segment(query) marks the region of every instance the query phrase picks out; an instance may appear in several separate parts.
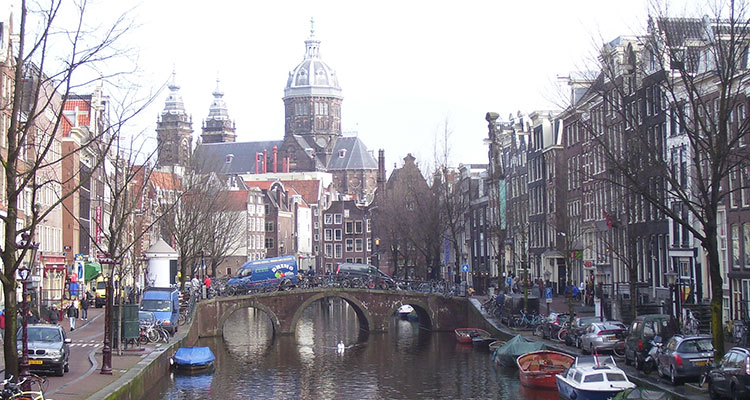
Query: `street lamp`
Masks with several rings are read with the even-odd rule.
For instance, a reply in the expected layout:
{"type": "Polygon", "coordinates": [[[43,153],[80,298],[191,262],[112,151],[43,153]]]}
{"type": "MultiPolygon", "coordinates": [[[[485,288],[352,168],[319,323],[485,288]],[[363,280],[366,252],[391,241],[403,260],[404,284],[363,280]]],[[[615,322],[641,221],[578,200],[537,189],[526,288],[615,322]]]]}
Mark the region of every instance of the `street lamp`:
{"type": "Polygon", "coordinates": [[[669,314],[677,319],[679,329],[679,316],[678,307],[676,302],[679,302],[679,293],[677,293],[676,285],[677,279],[677,274],[673,269],[668,272],[664,273],[668,283],[669,287],[670,297],[670,301],[669,314]]]}
{"type": "MultiPolygon", "coordinates": [[[[27,391],[31,390],[30,383],[27,378],[30,376],[28,354],[28,312],[27,287],[31,271],[27,265],[18,269],[18,274],[21,280],[22,286],[22,353],[19,368],[19,372],[20,378],[24,381],[22,389],[27,391]]],[[[31,260],[30,264],[33,265],[38,247],[38,243],[33,243],[30,239],[29,233],[23,233],[21,242],[16,247],[28,250],[32,250],[31,260]]]]}
{"type": "Polygon", "coordinates": [[[113,298],[112,285],[112,279],[114,272],[114,265],[120,264],[118,260],[113,259],[109,253],[104,253],[105,257],[100,259],[100,264],[106,265],[110,265],[110,275],[105,279],[106,283],[105,300],[105,318],[104,339],[102,353],[102,366],[100,372],[100,374],[112,375],[112,364],[111,355],[112,351],[110,338],[111,334],[113,298]]]}
{"type": "Polygon", "coordinates": [[[603,272],[596,272],[596,286],[595,293],[599,300],[599,305],[600,319],[603,323],[604,317],[604,293],[603,286],[605,275],[603,272]]]}

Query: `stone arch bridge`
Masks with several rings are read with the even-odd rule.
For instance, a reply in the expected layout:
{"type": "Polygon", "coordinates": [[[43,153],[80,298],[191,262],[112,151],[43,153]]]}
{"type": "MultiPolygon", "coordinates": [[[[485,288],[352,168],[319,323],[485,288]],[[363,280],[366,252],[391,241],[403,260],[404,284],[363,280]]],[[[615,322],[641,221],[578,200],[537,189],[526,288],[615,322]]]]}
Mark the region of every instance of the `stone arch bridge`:
{"type": "Polygon", "coordinates": [[[419,316],[420,324],[427,329],[438,331],[452,330],[458,327],[467,326],[469,302],[464,298],[427,293],[346,288],[317,288],[315,289],[302,289],[238,296],[216,298],[200,302],[196,318],[200,336],[217,336],[222,334],[224,324],[231,314],[238,310],[249,308],[254,308],[264,311],[271,319],[275,334],[293,334],[304,309],[316,301],[326,298],[341,298],[355,310],[361,329],[371,332],[385,332],[388,328],[389,320],[402,304],[412,305],[419,316]]]}

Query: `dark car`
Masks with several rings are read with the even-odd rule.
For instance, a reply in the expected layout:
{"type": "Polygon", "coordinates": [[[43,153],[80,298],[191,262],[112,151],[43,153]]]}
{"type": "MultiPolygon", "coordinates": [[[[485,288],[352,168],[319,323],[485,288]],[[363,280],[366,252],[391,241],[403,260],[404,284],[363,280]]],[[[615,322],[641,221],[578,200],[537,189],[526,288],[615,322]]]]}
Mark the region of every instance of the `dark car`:
{"type": "Polygon", "coordinates": [[[354,263],[340,263],[338,265],[336,274],[338,278],[348,281],[353,280],[359,280],[365,282],[371,281],[375,282],[376,287],[383,288],[391,288],[395,286],[394,280],[376,267],[368,264],[354,263]]]}
{"type": "Polygon", "coordinates": [[[711,398],[716,399],[722,397],[726,397],[734,399],[741,399],[750,397],[750,350],[745,348],[735,347],[726,353],[719,363],[711,368],[708,378],[708,391],[711,398]]]}
{"type": "MultiPolygon", "coordinates": [[[[71,343],[71,339],[67,338],[63,329],[58,325],[36,324],[27,326],[29,368],[33,371],[39,371],[52,372],[59,376],[63,376],[69,369],[69,343],[71,343]]],[[[22,353],[22,331],[20,328],[17,334],[17,347],[20,359],[22,353]]]]}
{"type": "Polygon", "coordinates": [[[590,324],[595,323],[601,322],[606,322],[606,319],[603,321],[601,317],[593,316],[589,316],[585,317],[576,317],[568,330],[568,334],[565,340],[566,345],[572,346],[580,348],[581,347],[580,338],[590,324]]]}
{"type": "Polygon", "coordinates": [[[639,316],[632,322],[625,343],[625,363],[628,365],[634,362],[636,369],[641,370],[646,356],[652,345],[651,340],[658,335],[664,340],[670,339],[673,335],[675,331],[673,318],[669,315],[663,314],[648,314],[639,316]]]}
{"type": "Polygon", "coordinates": [[[711,336],[694,336],[674,335],[658,353],[657,373],[662,377],[668,376],[672,384],[677,384],[680,380],[691,378],[696,379],[703,375],[709,368],[714,355],[714,349],[711,336]]]}

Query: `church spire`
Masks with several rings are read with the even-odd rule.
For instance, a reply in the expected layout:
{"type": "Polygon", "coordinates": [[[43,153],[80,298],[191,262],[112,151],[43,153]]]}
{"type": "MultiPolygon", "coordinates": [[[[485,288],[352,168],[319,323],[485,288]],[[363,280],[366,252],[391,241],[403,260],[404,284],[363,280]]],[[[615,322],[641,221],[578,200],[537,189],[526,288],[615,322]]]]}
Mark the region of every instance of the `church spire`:
{"type": "Polygon", "coordinates": [[[213,93],[214,98],[209,109],[209,116],[204,120],[202,130],[202,143],[208,144],[211,143],[234,142],[236,138],[234,122],[230,119],[226,104],[223,98],[224,94],[220,85],[220,80],[217,73],[216,86],[213,93]]]}
{"type": "Polygon", "coordinates": [[[165,107],[162,114],[186,114],[184,105],[183,100],[179,92],[180,87],[176,81],[176,71],[174,67],[168,85],[170,92],[165,102],[165,107]]]}
{"type": "Polygon", "coordinates": [[[319,51],[320,41],[315,38],[314,19],[311,17],[310,21],[311,25],[310,34],[309,38],[305,42],[306,48],[305,59],[320,58],[319,51]]]}

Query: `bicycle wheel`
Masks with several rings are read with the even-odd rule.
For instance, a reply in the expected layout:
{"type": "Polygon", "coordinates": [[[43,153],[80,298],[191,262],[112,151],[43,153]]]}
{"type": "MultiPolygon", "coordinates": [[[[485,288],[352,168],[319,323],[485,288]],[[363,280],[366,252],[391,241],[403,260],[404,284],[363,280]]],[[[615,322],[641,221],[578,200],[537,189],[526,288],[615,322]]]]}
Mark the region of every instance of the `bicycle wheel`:
{"type": "Polygon", "coordinates": [[[541,337],[543,333],[543,327],[541,324],[537,324],[534,331],[534,336],[536,336],[541,337]]]}
{"type": "Polygon", "coordinates": [[[561,328],[558,332],[557,339],[562,342],[563,341],[564,341],[568,334],[568,332],[567,328],[561,328]]]}
{"type": "Polygon", "coordinates": [[[146,332],[146,336],[150,343],[151,342],[156,342],[158,341],[160,336],[159,333],[155,327],[150,327],[146,332]]]}

